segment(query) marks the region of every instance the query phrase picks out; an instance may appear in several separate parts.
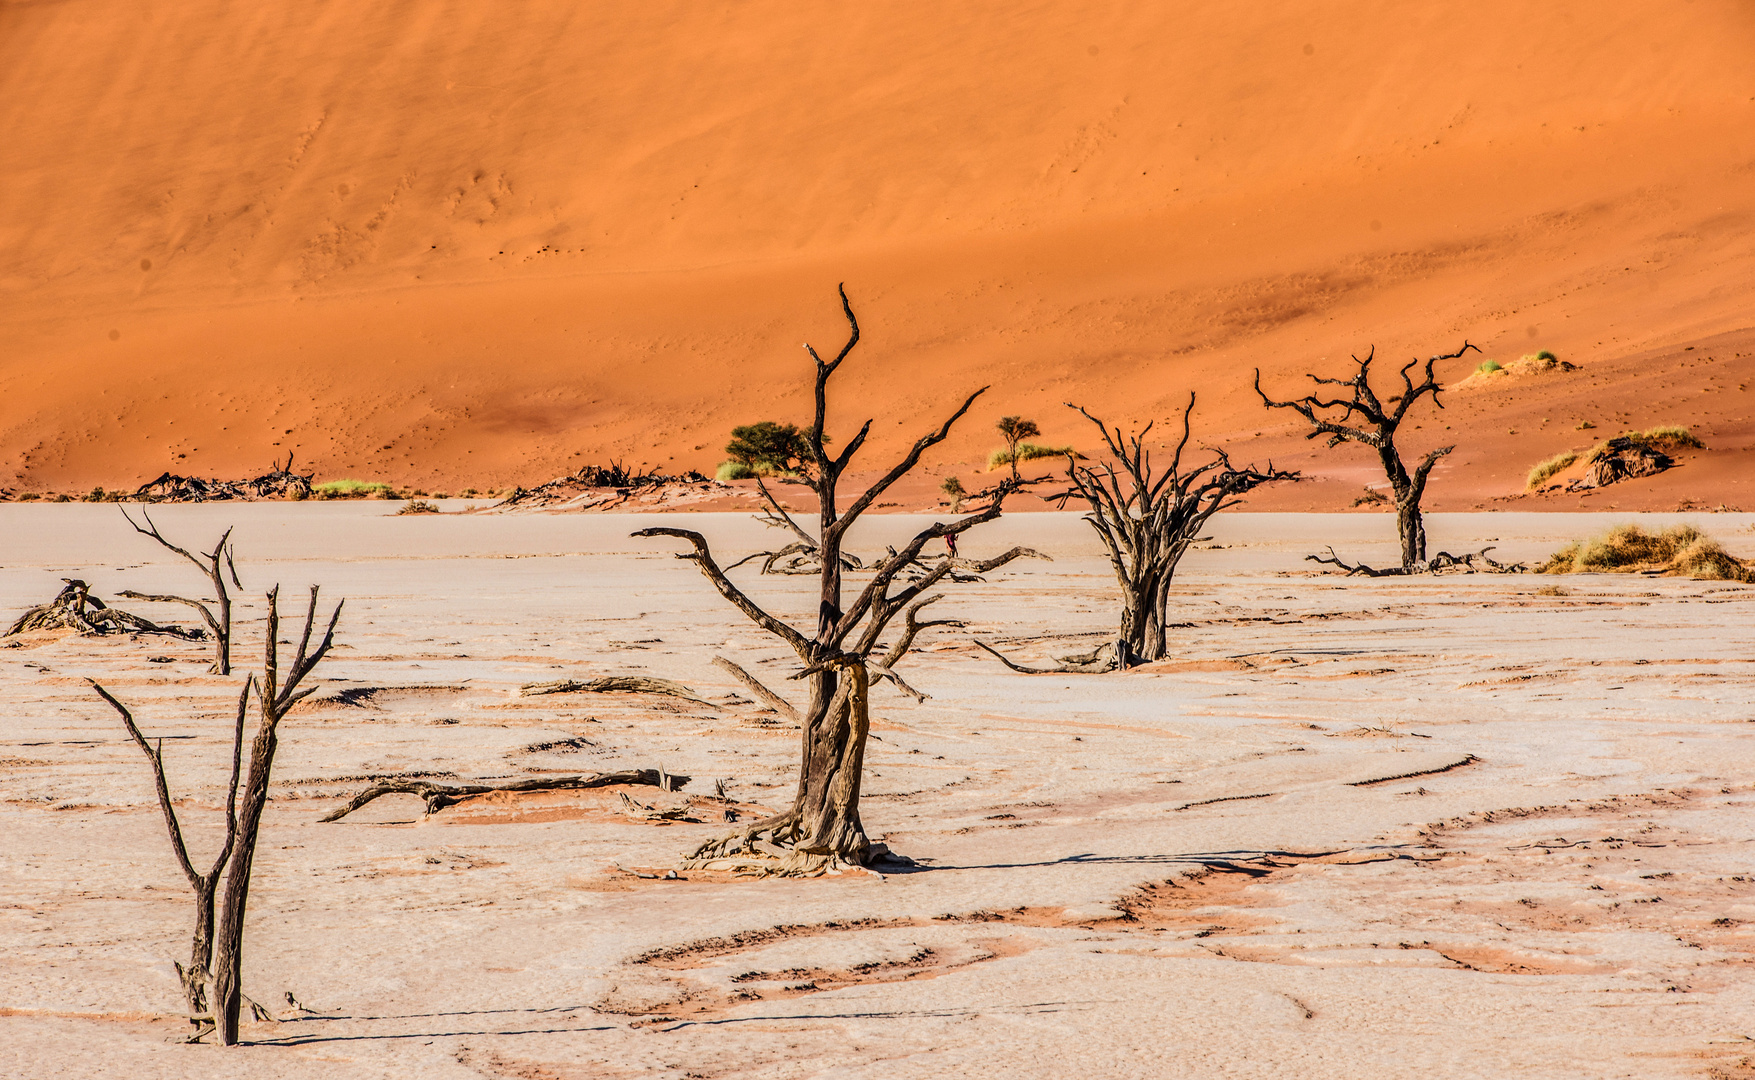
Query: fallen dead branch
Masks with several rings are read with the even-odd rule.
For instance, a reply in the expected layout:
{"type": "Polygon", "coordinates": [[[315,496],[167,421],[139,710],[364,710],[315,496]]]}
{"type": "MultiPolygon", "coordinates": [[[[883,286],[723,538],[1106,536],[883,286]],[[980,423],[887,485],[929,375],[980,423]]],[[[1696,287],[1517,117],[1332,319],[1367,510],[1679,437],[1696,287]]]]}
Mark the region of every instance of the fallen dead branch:
{"type": "Polygon", "coordinates": [[[338,821],[379,797],[392,794],[414,794],[426,802],[426,813],[431,814],[471,797],[496,792],[515,792],[581,790],[619,785],[639,785],[654,786],[666,791],[674,791],[686,786],[691,777],[666,773],[662,770],[646,769],[582,775],[532,778],[496,784],[444,784],[413,778],[392,778],[379,781],[352,798],[348,803],[320,819],[324,823],[338,821]]]}
{"type": "Polygon", "coordinates": [[[1012,670],[1027,674],[1100,674],[1115,670],[1117,666],[1118,642],[1107,642],[1086,653],[1057,658],[1057,666],[1049,668],[1028,667],[1016,663],[991,646],[979,640],[975,640],[975,644],[995,657],[1012,670]]]}
{"type": "Polygon", "coordinates": [[[304,499],[310,497],[314,474],[298,474],[292,471],[293,456],[290,452],[285,463],[275,462],[269,472],[249,480],[219,480],[175,475],[168,472],[135,490],[132,498],[141,502],[195,502],[281,498],[304,499]]]}
{"type": "Polygon", "coordinates": [[[729,673],[772,709],[796,723],[801,719],[797,708],[763,684],[746,670],[734,662],[723,656],[715,656],[712,663],[729,673]]]}
{"type": "Polygon", "coordinates": [[[1451,763],[1428,769],[1413,771],[1396,775],[1351,782],[1347,786],[1369,786],[1448,772],[1478,762],[1478,758],[1471,754],[1451,763]]]}
{"type": "Polygon", "coordinates": [[[28,610],[13,623],[3,636],[8,637],[29,632],[68,629],[81,634],[134,633],[164,634],[188,640],[202,640],[206,635],[202,629],[189,629],[167,624],[163,625],[108,605],[89,594],[89,585],[81,579],[63,579],[65,586],[51,602],[28,610]]]}
{"type": "Polygon", "coordinates": [[[645,693],[672,696],[710,707],[712,703],[704,701],[685,685],[666,679],[636,676],[612,676],[589,680],[573,680],[569,679],[527,684],[520,687],[520,696],[533,696],[549,694],[581,692],[602,693],[645,693]]]}
{"type": "Polygon", "coordinates": [[[1382,568],[1374,568],[1362,563],[1351,564],[1340,559],[1331,546],[1326,556],[1313,554],[1306,556],[1306,560],[1336,567],[1344,571],[1346,576],[1388,577],[1393,576],[1408,576],[1422,573],[1471,572],[1508,574],[1529,572],[1530,568],[1524,563],[1500,563],[1486,554],[1495,548],[1491,545],[1478,551],[1458,555],[1441,551],[1436,553],[1424,563],[1410,567],[1399,566],[1382,568]]]}

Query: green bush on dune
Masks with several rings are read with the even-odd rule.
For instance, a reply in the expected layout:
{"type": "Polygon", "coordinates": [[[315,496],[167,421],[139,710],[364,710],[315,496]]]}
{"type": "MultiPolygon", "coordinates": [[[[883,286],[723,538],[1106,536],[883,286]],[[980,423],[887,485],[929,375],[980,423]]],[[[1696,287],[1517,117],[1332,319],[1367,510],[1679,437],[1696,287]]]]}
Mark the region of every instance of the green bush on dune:
{"type": "Polygon", "coordinates": [[[389,494],[392,490],[388,484],[350,479],[338,479],[314,485],[313,489],[319,499],[341,499],[377,497],[394,497],[389,494]]]}

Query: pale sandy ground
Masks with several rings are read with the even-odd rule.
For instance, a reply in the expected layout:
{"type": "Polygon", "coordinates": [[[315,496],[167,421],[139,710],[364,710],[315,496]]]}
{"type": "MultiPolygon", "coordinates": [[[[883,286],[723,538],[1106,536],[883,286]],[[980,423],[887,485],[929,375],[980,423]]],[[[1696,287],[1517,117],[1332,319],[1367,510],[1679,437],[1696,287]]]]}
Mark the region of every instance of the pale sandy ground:
{"type": "MultiPolygon", "coordinates": [[[[1371,582],[1312,575],[1300,556],[1330,539],[1360,558],[1390,557],[1388,517],[1233,515],[1188,559],[1176,603],[1176,660],[1157,671],[1086,677],[1014,675],[972,651],[971,634],[1035,659],[1092,643],[1112,628],[1111,582],[1076,519],[1035,515],[1004,520],[965,546],[979,551],[1025,540],[1056,556],[960,589],[941,606],[970,626],[935,638],[908,666],[929,702],[881,697],[863,810],[869,829],[923,864],[918,872],[805,881],[643,880],[613,867],[666,867],[718,825],[634,823],[604,794],[465,804],[421,822],[412,797],[336,825],[315,821],[366,774],[431,769],[473,778],[658,765],[695,778],[670,804],[725,778],[733,797],[774,807],[787,796],[795,733],[744,703],[708,658],[727,653],[781,685],[788,660],[658,544],[625,538],[637,517],[393,518],[371,504],[163,508],[165,526],[197,537],[234,521],[248,591],[318,582],[350,602],[324,689],[385,687],[360,706],[331,701],[288,719],[250,907],[244,986],[288,1020],[249,1026],[241,1050],[181,1046],[171,957],[185,955],[188,909],[138,753],[79,677],[99,676],[159,733],[199,851],[210,841],[230,680],[207,675],[198,645],[73,638],[1,652],[0,1072],[10,1077],[676,1077],[937,1076],[1226,1077],[1746,1077],[1755,1075],[1755,727],[1755,587],[1610,575],[1563,579],[1566,596],[1536,595],[1552,578],[1477,576],[1371,582]],[[515,696],[521,681],[629,672],[682,679],[715,703],[515,696]],[[530,748],[580,738],[565,754],[530,748]],[[315,1012],[294,1019],[287,991],[315,1012]]],[[[191,575],[125,529],[113,506],[0,506],[0,610],[10,614],[51,594],[62,574],[86,576],[97,590],[192,588],[191,575]]],[[[1484,513],[1433,518],[1434,544],[1534,557],[1611,519],[1484,513]]],[[[744,516],[691,518],[732,552],[768,539],[744,516]]],[[[1737,554],[1755,553],[1749,514],[1700,517],[1737,554]]],[[[806,609],[808,581],[751,581],[782,610],[806,609]]],[[[890,516],[861,534],[869,548],[920,520],[890,516]]],[[[261,646],[252,625],[240,650],[249,667],[261,646]]]]}

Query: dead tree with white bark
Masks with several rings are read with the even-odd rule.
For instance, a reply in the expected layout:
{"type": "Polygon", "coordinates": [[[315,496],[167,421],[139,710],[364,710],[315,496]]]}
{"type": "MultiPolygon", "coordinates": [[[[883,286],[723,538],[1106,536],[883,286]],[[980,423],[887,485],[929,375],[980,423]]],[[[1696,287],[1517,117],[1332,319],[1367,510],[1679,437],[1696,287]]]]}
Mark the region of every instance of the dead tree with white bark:
{"type": "Polygon", "coordinates": [[[1401,552],[1401,567],[1383,571],[1344,563],[1336,557],[1311,559],[1374,576],[1417,573],[1427,569],[1426,540],[1420,504],[1431,472],[1438,461],[1455,450],[1453,445],[1431,449],[1410,471],[1395,443],[1396,434],[1412,406],[1423,396],[1430,395],[1434,405],[1444,408],[1434,370],[1435,363],[1457,359],[1477,348],[1466,341],[1458,351],[1426,359],[1422,380],[1417,385],[1409,375],[1421,362],[1414,358],[1400,369],[1401,391],[1380,398],[1370,383],[1370,366],[1374,359],[1374,347],[1365,358],[1352,357],[1358,370],[1347,380],[1308,375],[1314,384],[1344,387],[1349,396],[1326,398],[1318,392],[1288,401],[1274,401],[1261,389],[1259,368],[1255,372],[1254,386],[1267,409],[1290,408],[1305,418],[1313,428],[1306,437],[1312,439],[1327,435],[1331,448],[1352,440],[1377,452],[1394,495],[1401,552]]]}
{"type": "MultiPolygon", "coordinates": [[[[843,287],[839,294],[851,334],[833,360],[824,360],[809,344],[805,347],[815,365],[813,422],[809,431],[809,481],[819,507],[814,534],[776,504],[770,506],[791,531],[815,547],[820,587],[815,628],[800,630],[768,612],[726,575],[701,534],[680,528],[648,528],[632,534],[643,537],[669,536],[688,541],[693,549],[677,556],[695,563],[723,597],[756,624],[793,648],[803,668],[794,678],[809,679],[810,701],[802,716],[802,760],[796,792],[788,809],[697,848],[687,864],[777,875],[812,875],[892,858],[886,846],[869,840],[860,817],[859,799],[869,724],[868,699],[872,682],[887,679],[905,691],[917,694],[894,670],[921,631],[945,622],[919,618],[921,610],[941,597],[931,591],[953,572],[953,552],[924,556],[927,544],[955,537],[1000,515],[1004,498],[1016,487],[1008,478],[989,493],[984,506],[962,518],[925,527],[899,549],[861,569],[850,568],[842,553],[848,529],[889,489],[916,467],[925,451],[941,442],[987,388],[972,392],[937,429],[920,437],[903,458],[842,509],[837,487],[872,428],[870,419],[832,456],[826,448],[827,383],[861,339],[859,327],[843,287]],[[849,573],[864,577],[850,600],[845,593],[849,573]],[[903,618],[901,631],[886,643],[886,632],[899,614],[903,618]],[[925,571],[908,577],[911,567],[925,571]]],[[[978,572],[989,571],[1030,552],[1020,548],[970,564],[978,572]]]]}
{"type": "Polygon", "coordinates": [[[149,743],[124,705],[94,681],[94,690],[120,714],[131,738],[145,751],[153,770],[156,793],[177,859],[197,897],[196,927],[189,966],[180,972],[196,1033],[191,1041],[214,1031],[221,1045],[237,1044],[242,1010],[241,969],[244,921],[259,831],[278,742],[278,724],[290,708],[316,689],[299,687],[330,650],[343,605],[338,603],[313,648],[319,592],[313,585],[296,654],[284,672],[280,662],[278,586],[267,594],[267,627],[263,673],[249,676],[240,694],[233,740],[232,768],[226,794],[226,831],[220,854],[205,875],[193,869],[164,774],[161,744],[149,743]],[[248,705],[254,696],[258,720],[240,796],[239,776],[248,705]]]}
{"type": "Polygon", "coordinates": [[[144,527],[133,519],[124,507],[123,515],[137,532],[154,540],[165,548],[189,561],[209,577],[217,600],[197,600],[174,595],[144,594],[129,590],[118,593],[124,597],[155,602],[182,604],[197,610],[215,639],[215,660],[210,670],[216,674],[229,675],[231,670],[231,600],[226,583],[228,573],[233,586],[241,589],[234,563],[234,547],[229,540],[233,528],[227,528],[211,552],[203,552],[199,557],[165,538],[143,508],[144,527]]]}

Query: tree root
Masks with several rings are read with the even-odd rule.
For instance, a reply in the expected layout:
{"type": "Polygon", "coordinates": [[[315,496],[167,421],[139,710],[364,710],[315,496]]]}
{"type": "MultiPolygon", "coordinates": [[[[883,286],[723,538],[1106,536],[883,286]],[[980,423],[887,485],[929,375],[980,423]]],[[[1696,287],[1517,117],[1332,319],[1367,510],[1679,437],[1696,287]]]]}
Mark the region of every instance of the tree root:
{"type": "Polygon", "coordinates": [[[1117,644],[1112,642],[1107,642],[1088,653],[1058,658],[1057,666],[1050,668],[1038,668],[1028,667],[1015,663],[994,648],[979,640],[975,640],[975,644],[994,656],[1009,668],[1024,674],[1100,674],[1116,670],[1117,644]]]}
{"type": "Polygon", "coordinates": [[[66,585],[51,602],[28,610],[1,636],[11,636],[27,632],[69,629],[81,634],[130,633],[164,634],[187,640],[202,640],[206,635],[204,630],[157,624],[147,619],[106,605],[99,599],[89,595],[89,585],[80,579],[63,579],[66,585]]]}
{"type": "Polygon", "coordinates": [[[637,676],[612,676],[589,680],[562,680],[521,685],[520,696],[578,692],[609,693],[615,692],[659,694],[676,697],[713,708],[711,703],[697,697],[694,691],[682,684],[667,679],[637,676]]]}
{"type": "Polygon", "coordinates": [[[809,852],[798,849],[800,817],[795,809],[747,824],[733,832],[702,844],[680,864],[680,870],[712,870],[757,877],[812,877],[868,869],[878,863],[900,867],[916,865],[913,860],[894,854],[884,843],[867,843],[863,850],[856,852],[809,852]]]}
{"type": "Polygon", "coordinates": [[[1387,577],[1450,572],[1521,573],[1529,572],[1529,567],[1522,563],[1502,564],[1486,555],[1495,547],[1489,546],[1478,551],[1457,555],[1441,551],[1434,555],[1424,563],[1411,567],[1389,567],[1378,569],[1362,564],[1350,564],[1340,559],[1331,546],[1327,555],[1307,555],[1306,560],[1337,567],[1345,572],[1345,576],[1387,577]]]}
{"type": "Polygon", "coordinates": [[[338,821],[381,796],[400,793],[417,795],[425,801],[428,815],[473,796],[502,791],[515,792],[588,789],[617,785],[650,785],[670,792],[686,786],[691,777],[647,769],[572,776],[534,778],[498,784],[443,784],[417,779],[387,779],[374,784],[354,797],[345,805],[319,819],[323,823],[338,821]]]}

